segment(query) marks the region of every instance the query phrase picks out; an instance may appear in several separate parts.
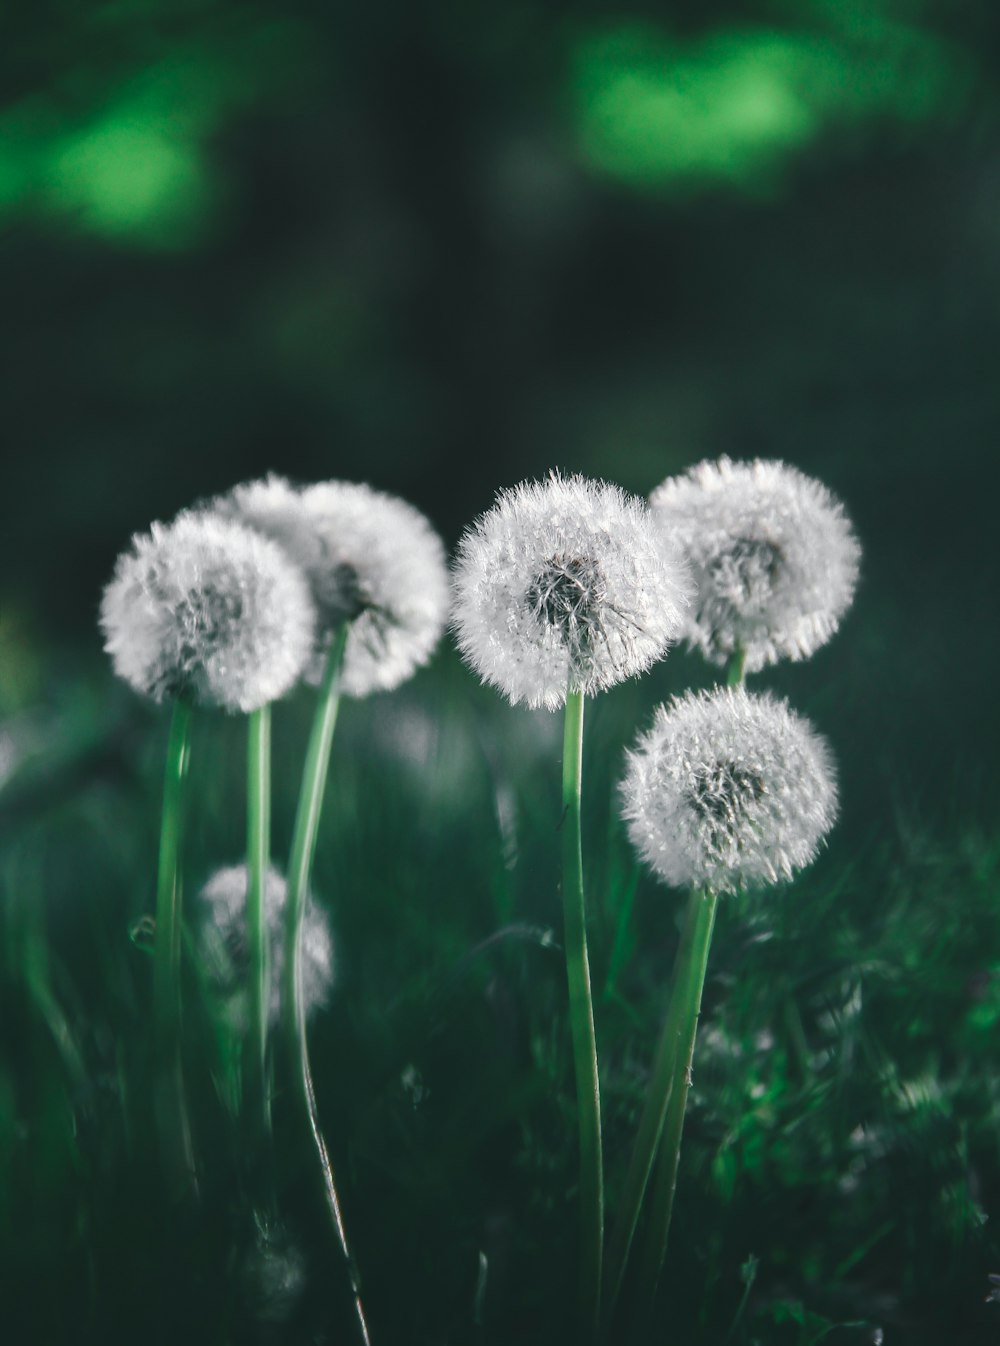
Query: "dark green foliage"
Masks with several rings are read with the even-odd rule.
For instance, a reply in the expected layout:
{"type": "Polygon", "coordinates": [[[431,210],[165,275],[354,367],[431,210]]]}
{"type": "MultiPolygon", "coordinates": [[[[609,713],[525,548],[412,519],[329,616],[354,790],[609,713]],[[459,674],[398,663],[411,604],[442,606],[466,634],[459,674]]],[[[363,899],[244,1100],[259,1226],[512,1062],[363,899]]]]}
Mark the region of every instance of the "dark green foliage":
{"type": "MultiPolygon", "coordinates": [[[[557,887],[558,716],[511,710],[477,686],[448,652],[397,696],[344,704],[317,863],[316,886],[333,919],[338,970],[335,997],[310,1034],[318,1094],[362,1272],[373,1331],[382,1342],[569,1341],[575,1249],[575,1129],[557,887]]],[[[966,820],[937,835],[911,823],[886,836],[842,826],[818,864],[793,886],[723,902],[710,962],[667,1275],[659,1304],[684,1342],[751,1343],[864,1342],[881,1326],[887,1341],[986,1341],[996,1308],[982,1301],[1000,1254],[986,1215],[999,1199],[997,1054],[1000,844],[966,820]],[[743,1310],[740,1267],[759,1259],[743,1310]]],[[[4,1052],[0,1088],[0,1208],[9,1311],[39,1341],[345,1341],[351,1320],[345,1280],[318,1195],[313,1159],[277,1088],[277,1173],[284,1232],[298,1251],[303,1295],[260,1291],[254,1220],[231,1101],[232,1042],[214,1024],[191,957],[186,988],[187,1064],[205,1192],[197,1215],[179,1210],[163,1188],[151,1126],[151,960],[133,923],[151,908],[163,719],[134,711],[119,770],[64,764],[89,755],[93,727],[82,714],[64,722],[60,758],[12,780],[1,815],[5,896],[4,1052]],[[57,789],[63,771],[78,771],[71,796],[57,789]],[[50,800],[24,815],[21,799],[50,800]]],[[[657,692],[641,683],[595,702],[588,737],[585,819],[594,984],[605,1103],[609,1206],[613,1209],[665,1000],[682,899],[638,872],[612,808],[621,750],[657,692]]],[[[195,728],[188,908],[210,867],[238,859],[242,843],[242,724],[201,715],[195,728]]],[[[307,692],[276,713],[276,857],[284,853],[310,705],[307,692]]],[[[679,683],[694,666],[677,656],[658,676],[679,683]]],[[[115,733],[117,699],[111,694],[102,728],[115,733]]]]}

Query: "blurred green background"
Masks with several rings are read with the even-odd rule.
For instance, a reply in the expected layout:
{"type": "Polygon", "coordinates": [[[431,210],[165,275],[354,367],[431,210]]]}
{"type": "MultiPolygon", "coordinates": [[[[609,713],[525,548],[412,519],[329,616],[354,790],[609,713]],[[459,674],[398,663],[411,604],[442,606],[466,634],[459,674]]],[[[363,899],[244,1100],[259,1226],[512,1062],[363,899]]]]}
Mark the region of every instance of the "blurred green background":
{"type": "MultiPolygon", "coordinates": [[[[172,1228],[123,1097],[141,1075],[148,967],[125,933],[150,902],[164,719],[112,682],[95,623],[100,592],[131,533],[239,480],[266,473],[365,480],[418,504],[452,544],[499,487],[559,467],[613,480],[640,494],[702,457],[779,457],[818,477],[844,501],[864,545],[862,587],[840,634],[809,662],[763,675],[829,734],[840,763],[844,817],[816,871],[768,903],[737,903],[720,921],[678,1218],[689,1221],[673,1275],[687,1342],[726,1341],[750,1252],[762,1265],[731,1342],[812,1342],[833,1322],[832,1341],[993,1342],[1000,1306],[984,1302],[1000,1251],[987,1219],[1000,1205],[1000,920],[997,749],[1000,264],[1000,9],[985,0],[724,0],[632,3],[138,3],[40,3],[11,9],[0,26],[0,266],[4,463],[0,508],[0,852],[7,949],[0,994],[0,1265],[13,1341],[173,1340],[202,1313],[206,1340],[346,1340],[314,1277],[293,1329],[236,1324],[230,1197],[193,1241],[172,1228]],[[61,1308],[42,1287],[67,1286],[61,1308]]],[[[551,834],[558,747],[538,718],[510,713],[444,650],[407,691],[346,710],[325,860],[327,887],[355,883],[365,902],[335,908],[344,979],[319,1048],[377,1325],[388,1342],[562,1341],[561,1294],[572,1263],[572,1150],[559,963],[537,932],[558,927],[551,834]],[[433,1082],[427,1107],[398,1083],[412,1064],[433,1082]],[[475,1324],[476,1253],[487,1247],[491,1278],[475,1324]],[[344,1068],[356,1072],[351,1107],[335,1107],[344,1068]]],[[[673,905],[627,855],[610,797],[623,747],[666,693],[711,677],[681,652],[643,682],[605,697],[592,714],[592,872],[611,1141],[626,1145],[675,940],[673,905]]],[[[241,726],[207,727],[193,875],[240,854],[241,726]]],[[[285,846],[309,699],[286,707],[274,849],[285,846]]]]}

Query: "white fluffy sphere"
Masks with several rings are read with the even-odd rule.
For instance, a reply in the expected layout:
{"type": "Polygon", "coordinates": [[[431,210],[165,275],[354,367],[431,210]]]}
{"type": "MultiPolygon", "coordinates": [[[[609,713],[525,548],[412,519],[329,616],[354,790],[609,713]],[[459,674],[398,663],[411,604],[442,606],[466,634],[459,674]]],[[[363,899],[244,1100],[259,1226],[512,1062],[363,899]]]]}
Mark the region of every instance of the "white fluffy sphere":
{"type": "Polygon", "coordinates": [[[278,542],[303,569],[309,580],[319,615],[317,647],[306,674],[307,681],[319,683],[334,632],[345,620],[351,621],[341,675],[342,691],[356,697],[398,686],[429,659],[443,632],[448,610],[447,566],[442,541],[423,515],[401,499],[352,482],[330,481],[299,488],[274,475],[263,480],[244,484],[211,503],[211,509],[239,520],[278,542]]]}
{"type": "Polygon", "coordinates": [[[831,637],[851,602],[858,577],[860,547],[842,506],[821,483],[778,461],[734,463],[724,457],[715,462],[704,462],[661,484],[650,497],[653,514],[666,534],[678,543],[690,563],[697,594],[686,619],[687,642],[715,664],[725,664],[737,651],[744,650],[746,671],[753,672],[784,657],[796,660],[810,655],[831,637]]]}
{"type": "Polygon", "coordinates": [[[131,550],[122,554],[101,601],[100,622],[116,673],[141,693],[158,700],[187,695],[197,704],[248,713],[285,694],[302,674],[315,640],[315,611],[306,577],[279,546],[235,522],[185,511],[171,525],[153,524],[149,533],[134,537],[131,550]]]}
{"type": "Polygon", "coordinates": [[[684,564],[655,528],[646,505],[612,485],[575,476],[564,478],[554,475],[544,482],[525,483],[499,494],[496,505],[469,528],[461,540],[453,575],[453,625],[461,653],[485,681],[499,688],[512,702],[555,709],[564,703],[569,688],[591,694],[647,670],[679,635],[688,585],[684,564]]]}
{"type": "Polygon", "coordinates": [[[657,710],[653,727],[629,754],[627,772],[620,791],[631,840],[647,863],[670,885],[700,887],[722,892],[777,882],[810,862],[837,815],[837,792],[831,756],[825,740],[783,702],[769,695],[753,695],[738,687],[697,694],[690,693],[657,710]]]}
{"type": "MultiPolygon", "coordinates": [[[[227,1015],[234,1027],[244,1032],[249,1022],[249,998],[248,987],[249,939],[247,917],[248,872],[245,863],[218,869],[203,887],[198,898],[199,913],[198,922],[199,945],[214,988],[225,1004],[227,1015]]],[[[311,899],[306,905],[302,928],[302,992],[307,1015],[326,1004],[333,982],[333,948],[326,915],[311,899]]],[[[288,884],[278,870],[271,865],[265,878],[264,909],[270,960],[269,1022],[273,1025],[278,1022],[284,961],[284,912],[288,884]]]]}

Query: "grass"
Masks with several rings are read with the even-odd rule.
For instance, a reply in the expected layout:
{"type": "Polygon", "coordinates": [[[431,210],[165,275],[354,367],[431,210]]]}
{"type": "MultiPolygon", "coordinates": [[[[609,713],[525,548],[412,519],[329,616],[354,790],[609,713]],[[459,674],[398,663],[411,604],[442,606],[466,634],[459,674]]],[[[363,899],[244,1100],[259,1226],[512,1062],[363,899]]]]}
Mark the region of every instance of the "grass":
{"type": "MultiPolygon", "coordinates": [[[[835,695],[790,691],[797,709],[816,716],[840,759],[846,816],[818,863],[791,886],[720,903],[704,1002],[666,1273],[657,1305],[678,1346],[800,1346],[820,1342],[955,1343],[994,1341],[1000,1307],[984,1302],[1000,1253],[988,1215],[1000,1200],[1000,835],[967,807],[922,826],[888,800],[878,818],[850,804],[864,754],[830,712],[835,695]]],[[[376,1343],[569,1343],[576,1292],[576,1120],[558,889],[559,716],[508,709],[444,652],[401,693],[342,705],[316,858],[315,888],[332,915],[338,980],[330,1007],[309,1030],[313,1075],[376,1343]]],[[[201,1208],[187,1210],[164,1183],[154,1127],[153,964],[140,920],[154,908],[158,812],[167,721],[114,686],[107,669],[82,665],[52,694],[59,713],[0,793],[3,948],[0,976],[0,1299],[10,1342],[349,1342],[351,1298],[288,1086],[273,1107],[282,1229],[270,1231],[267,1268],[234,1138],[225,1054],[190,957],[186,969],[183,1055],[204,1182],[201,1208]]],[[[679,654],[644,681],[618,689],[588,706],[583,813],[590,947],[603,1094],[607,1205],[614,1212],[662,1014],[684,900],[637,869],[614,808],[622,751],[657,700],[706,674],[679,654]]],[[[245,849],[245,725],[198,715],[194,725],[186,909],[215,865],[238,862],[245,849]]],[[[285,864],[312,700],[305,692],[274,710],[274,859],[285,864]]]]}

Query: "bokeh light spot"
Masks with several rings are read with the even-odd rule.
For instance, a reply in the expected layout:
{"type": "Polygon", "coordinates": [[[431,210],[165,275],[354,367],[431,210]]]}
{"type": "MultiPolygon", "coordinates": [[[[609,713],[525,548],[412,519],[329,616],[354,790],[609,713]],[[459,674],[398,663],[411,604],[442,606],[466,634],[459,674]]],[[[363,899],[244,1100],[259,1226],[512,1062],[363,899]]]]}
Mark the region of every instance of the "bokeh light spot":
{"type": "Polygon", "coordinates": [[[573,51],[572,76],[578,140],[583,157],[592,167],[640,186],[727,184],[751,189],[773,180],[792,156],[828,129],[848,129],[879,121],[904,126],[932,118],[960,98],[966,74],[946,46],[916,28],[874,19],[869,25],[820,30],[723,29],[699,38],[678,39],[647,24],[630,23],[579,36],[573,51]]]}
{"type": "Polygon", "coordinates": [[[95,232],[111,234],[142,232],[166,246],[173,240],[186,243],[199,224],[208,188],[197,150],[149,123],[113,118],[97,123],[56,147],[49,162],[46,187],[50,198],[64,209],[80,213],[95,232]]]}

